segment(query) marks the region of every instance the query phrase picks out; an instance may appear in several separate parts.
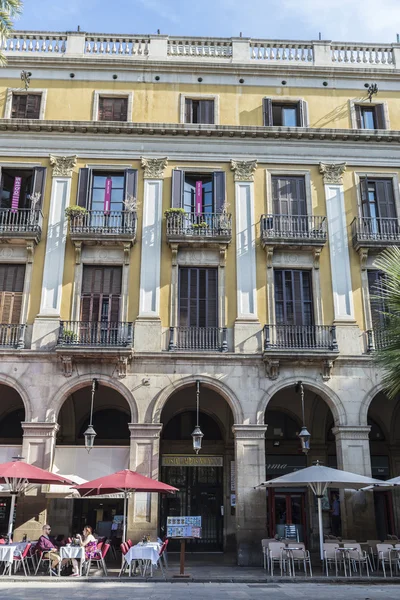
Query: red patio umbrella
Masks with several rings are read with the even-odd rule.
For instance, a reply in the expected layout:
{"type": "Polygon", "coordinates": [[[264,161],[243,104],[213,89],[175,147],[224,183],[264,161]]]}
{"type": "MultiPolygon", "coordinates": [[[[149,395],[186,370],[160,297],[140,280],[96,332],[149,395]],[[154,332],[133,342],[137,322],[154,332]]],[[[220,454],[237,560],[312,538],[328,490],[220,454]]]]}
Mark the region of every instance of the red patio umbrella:
{"type": "Polygon", "coordinates": [[[81,496],[106,495],[121,492],[124,494],[124,513],[123,536],[123,542],[126,538],[126,505],[128,493],[137,492],[162,493],[175,493],[178,489],[162,482],[150,478],[128,469],[124,469],[113,474],[108,475],[73,487],[78,490],[81,496]]]}
{"type": "Polygon", "coordinates": [[[11,503],[8,530],[8,535],[10,539],[12,535],[14,510],[16,497],[24,492],[29,485],[40,484],[46,484],[55,483],[69,485],[73,485],[73,482],[62,476],[57,475],[35,466],[22,461],[20,457],[15,457],[15,461],[0,464],[0,484],[5,484],[9,486],[9,490],[11,494],[11,503]]]}

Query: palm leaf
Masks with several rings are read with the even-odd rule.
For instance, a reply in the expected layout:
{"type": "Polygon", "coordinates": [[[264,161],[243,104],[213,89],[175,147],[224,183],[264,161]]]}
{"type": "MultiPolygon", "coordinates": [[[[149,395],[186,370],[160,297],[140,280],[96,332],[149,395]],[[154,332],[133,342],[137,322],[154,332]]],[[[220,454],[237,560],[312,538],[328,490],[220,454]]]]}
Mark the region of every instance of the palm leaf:
{"type": "Polygon", "coordinates": [[[12,19],[17,17],[21,14],[23,5],[21,0],[0,0],[0,66],[4,66],[6,63],[6,58],[1,50],[4,44],[5,39],[9,36],[10,32],[12,31],[13,25],[12,19]]]}

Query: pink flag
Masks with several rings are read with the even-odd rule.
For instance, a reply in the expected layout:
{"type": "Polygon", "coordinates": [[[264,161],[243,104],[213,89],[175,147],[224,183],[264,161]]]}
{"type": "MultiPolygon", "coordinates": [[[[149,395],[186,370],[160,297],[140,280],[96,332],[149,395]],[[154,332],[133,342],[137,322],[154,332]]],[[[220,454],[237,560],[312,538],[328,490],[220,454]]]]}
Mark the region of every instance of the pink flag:
{"type": "Polygon", "coordinates": [[[111,202],[112,182],[111,176],[106,179],[105,185],[104,202],[104,212],[106,213],[110,212],[111,202]]]}
{"type": "Polygon", "coordinates": [[[196,181],[195,194],[195,212],[196,216],[200,216],[202,213],[202,181],[196,181]]]}
{"type": "Polygon", "coordinates": [[[15,177],[14,181],[14,185],[13,189],[12,196],[11,212],[15,213],[18,211],[22,180],[22,177],[15,177]]]}

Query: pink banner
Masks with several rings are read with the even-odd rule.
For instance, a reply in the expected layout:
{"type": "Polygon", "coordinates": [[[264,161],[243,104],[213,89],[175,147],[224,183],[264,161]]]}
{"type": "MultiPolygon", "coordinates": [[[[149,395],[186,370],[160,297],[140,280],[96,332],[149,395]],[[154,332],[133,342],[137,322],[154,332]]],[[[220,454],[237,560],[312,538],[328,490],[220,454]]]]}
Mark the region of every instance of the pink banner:
{"type": "Polygon", "coordinates": [[[202,181],[196,181],[195,194],[195,212],[196,216],[200,216],[202,213],[202,181]]]}
{"type": "Polygon", "coordinates": [[[110,212],[111,202],[112,182],[112,180],[109,176],[106,180],[105,184],[104,203],[104,212],[106,213],[110,212]]]}
{"type": "Polygon", "coordinates": [[[11,212],[15,213],[18,211],[22,180],[22,177],[15,177],[14,181],[14,185],[13,189],[12,196],[11,212]]]}

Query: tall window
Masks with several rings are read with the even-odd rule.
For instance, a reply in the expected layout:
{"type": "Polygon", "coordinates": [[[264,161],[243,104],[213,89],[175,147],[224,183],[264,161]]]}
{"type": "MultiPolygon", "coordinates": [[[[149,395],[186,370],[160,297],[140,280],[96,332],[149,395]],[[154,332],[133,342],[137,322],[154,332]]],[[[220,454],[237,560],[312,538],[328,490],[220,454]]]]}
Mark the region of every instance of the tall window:
{"type": "Polygon", "coordinates": [[[386,276],[382,271],[376,270],[368,270],[368,283],[370,302],[372,325],[374,329],[384,328],[387,323],[387,319],[388,307],[383,292],[382,286],[385,280],[386,276]]]}
{"type": "Polygon", "coordinates": [[[279,214],[283,215],[292,216],[307,215],[305,183],[304,177],[280,176],[272,176],[273,209],[275,214],[279,214]]]}
{"type": "Polygon", "coordinates": [[[376,234],[390,235],[398,232],[398,221],[397,221],[392,179],[372,179],[365,177],[360,180],[362,207],[362,216],[366,218],[364,224],[364,229],[367,228],[369,233],[376,234]]]}
{"type": "Polygon", "coordinates": [[[7,324],[18,324],[20,320],[22,304],[25,273],[25,265],[4,264],[0,264],[0,323],[7,324]]]}
{"type": "Polygon", "coordinates": [[[95,211],[118,211],[123,211],[124,189],[124,173],[117,173],[93,172],[91,204],[91,209],[95,211]]]}
{"type": "Polygon", "coordinates": [[[98,121],[127,121],[128,103],[128,97],[104,97],[100,96],[99,101],[98,121]]]}
{"type": "Polygon", "coordinates": [[[185,98],[185,123],[202,124],[214,124],[215,120],[215,115],[214,100],[199,99],[195,99],[185,98]]]}
{"type": "Polygon", "coordinates": [[[207,176],[201,175],[185,175],[184,188],[184,207],[186,212],[191,213],[198,212],[202,214],[207,213],[214,213],[213,180],[211,175],[207,176]],[[200,186],[200,192],[198,197],[198,190],[200,186]],[[199,201],[195,201],[197,197],[199,201]]]}
{"type": "Polygon", "coordinates": [[[361,105],[355,105],[356,125],[360,129],[382,129],[386,128],[385,119],[384,108],[384,104],[371,105],[367,104],[365,105],[359,104],[361,105]]]}
{"type": "Polygon", "coordinates": [[[305,104],[303,100],[292,102],[288,101],[283,102],[278,100],[273,100],[270,98],[263,98],[263,120],[264,126],[274,126],[297,127],[305,126],[305,104]]]}
{"type": "Polygon", "coordinates": [[[185,327],[218,327],[218,317],[217,268],[189,268],[183,267],[179,269],[179,326],[185,327]]]}
{"type": "Polygon", "coordinates": [[[279,325],[304,325],[308,326],[314,323],[312,294],[311,275],[311,271],[293,270],[275,270],[275,303],[276,323],[279,325]]]}
{"type": "Polygon", "coordinates": [[[23,94],[13,93],[12,97],[11,118],[28,119],[39,119],[40,115],[40,110],[42,98],[41,94],[23,94]]]}
{"type": "Polygon", "coordinates": [[[106,323],[112,322],[115,323],[119,321],[121,296],[122,268],[118,267],[92,266],[84,266],[83,270],[81,304],[81,321],[87,322],[106,323]]]}

